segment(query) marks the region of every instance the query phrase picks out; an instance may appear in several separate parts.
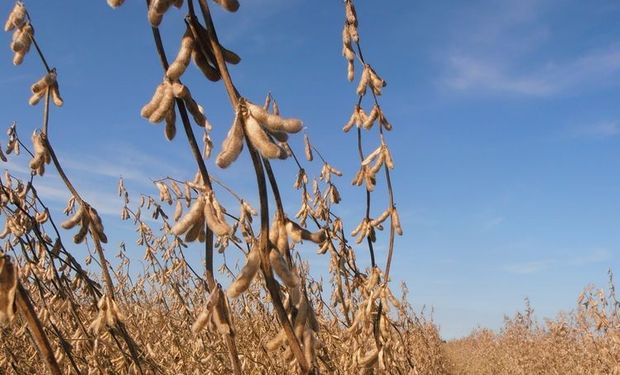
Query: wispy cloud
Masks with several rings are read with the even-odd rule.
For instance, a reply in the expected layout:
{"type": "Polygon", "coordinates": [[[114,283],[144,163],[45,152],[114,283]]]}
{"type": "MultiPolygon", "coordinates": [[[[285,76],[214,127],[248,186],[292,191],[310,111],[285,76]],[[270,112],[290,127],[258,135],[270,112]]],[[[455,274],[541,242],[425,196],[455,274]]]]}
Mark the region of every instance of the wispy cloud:
{"type": "Polygon", "coordinates": [[[590,254],[588,254],[571,259],[567,260],[567,264],[571,266],[580,266],[590,264],[606,262],[612,258],[612,254],[610,250],[603,248],[593,250],[590,254]]]}
{"type": "Polygon", "coordinates": [[[602,139],[615,137],[620,135],[620,121],[604,121],[582,126],[572,128],[570,132],[572,137],[577,138],[587,138],[602,139]]]}
{"type": "Polygon", "coordinates": [[[61,204],[65,203],[72,194],[62,185],[58,181],[54,181],[51,179],[49,179],[44,183],[35,184],[35,188],[40,198],[45,202],[53,202],[61,204]]]}
{"type": "MultiPolygon", "coordinates": [[[[287,0],[264,0],[259,2],[242,2],[243,12],[239,12],[237,20],[232,27],[227,23],[222,23],[222,39],[225,44],[229,43],[233,45],[237,44],[242,38],[246,42],[249,37],[255,47],[262,48],[270,42],[263,32],[255,32],[262,29],[260,26],[268,22],[272,22],[272,18],[294,5],[295,1],[287,0]],[[248,30],[254,30],[249,34],[248,30]]],[[[284,35],[281,37],[290,37],[284,35]]]]}
{"type": "Polygon", "coordinates": [[[510,273],[521,275],[537,273],[554,268],[576,267],[587,266],[585,265],[607,262],[612,258],[612,254],[610,250],[603,248],[596,248],[582,255],[564,258],[550,258],[509,264],[503,267],[504,270],[510,273]]]}
{"type": "Polygon", "coordinates": [[[554,260],[540,260],[536,261],[517,263],[505,266],[505,270],[510,273],[523,275],[535,273],[549,269],[552,265],[556,264],[554,260]]]}
{"type": "Polygon", "coordinates": [[[505,220],[506,219],[502,216],[495,216],[485,220],[482,224],[482,228],[484,231],[488,231],[493,229],[502,224],[505,220]]]}
{"type": "Polygon", "coordinates": [[[88,174],[117,179],[122,176],[124,179],[144,184],[148,184],[153,179],[177,172],[182,168],[174,163],[152,155],[134,149],[130,147],[110,146],[105,146],[94,155],[100,155],[104,154],[108,156],[104,158],[96,156],[90,157],[81,155],[80,157],[69,157],[62,161],[65,166],[70,170],[78,172],[84,172],[88,174]]]}
{"type": "Polygon", "coordinates": [[[525,72],[520,72],[523,70],[521,65],[530,65],[524,60],[521,64],[485,56],[467,55],[455,55],[450,57],[446,75],[443,81],[444,85],[454,90],[460,91],[496,92],[532,96],[548,96],[557,94],[570,93],[595,87],[602,84],[607,84],[609,78],[620,73],[620,49],[616,48],[605,51],[589,52],[573,60],[556,62],[550,61],[538,66],[528,66],[525,72]]]}
{"type": "MultiPolygon", "coordinates": [[[[64,155],[61,162],[71,181],[85,200],[94,206],[101,214],[110,215],[118,215],[122,206],[122,200],[117,196],[116,185],[120,176],[137,188],[150,187],[152,179],[170,175],[178,176],[181,170],[187,169],[188,174],[192,173],[191,168],[185,168],[172,161],[127,147],[108,145],[100,145],[98,150],[90,156],[82,154],[78,155],[64,155]],[[98,155],[107,155],[104,159],[98,155]]],[[[71,194],[52,166],[48,166],[45,176],[34,178],[34,186],[42,200],[47,204],[63,208],[71,194]]],[[[17,177],[23,179],[29,179],[31,171],[27,166],[28,158],[11,159],[6,163],[2,163],[2,167],[17,177]]]]}
{"type": "MultiPolygon", "coordinates": [[[[82,181],[81,177],[76,179],[83,188],[80,193],[84,199],[88,201],[99,213],[107,215],[118,215],[122,206],[122,202],[116,194],[112,184],[108,188],[96,185],[87,181],[82,181]]],[[[35,181],[35,189],[42,200],[48,204],[56,205],[60,207],[64,206],[71,195],[62,181],[55,175],[49,174],[39,181],[35,181]]]]}
{"type": "Polygon", "coordinates": [[[561,35],[556,35],[550,25],[550,17],[557,12],[557,5],[548,0],[523,0],[490,2],[476,8],[478,14],[468,14],[464,27],[469,28],[467,33],[460,32],[453,35],[447,44],[448,48],[442,45],[441,59],[444,63],[444,69],[438,80],[441,86],[453,91],[483,94],[505,94],[540,97],[564,94],[571,94],[609,84],[612,77],[620,76],[620,47],[616,44],[602,45],[575,50],[572,55],[564,55],[554,46],[561,35]]]}
{"type": "Polygon", "coordinates": [[[30,176],[31,170],[25,165],[18,163],[11,159],[9,159],[6,163],[2,163],[1,165],[3,169],[9,171],[10,173],[15,175],[19,177],[23,177],[30,176]]]}

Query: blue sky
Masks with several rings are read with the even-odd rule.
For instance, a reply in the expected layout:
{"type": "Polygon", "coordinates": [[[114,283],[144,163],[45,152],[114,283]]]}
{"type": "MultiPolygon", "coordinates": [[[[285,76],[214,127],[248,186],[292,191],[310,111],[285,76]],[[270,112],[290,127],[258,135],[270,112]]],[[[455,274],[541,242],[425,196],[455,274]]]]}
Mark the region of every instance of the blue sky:
{"type": "MultiPolygon", "coordinates": [[[[396,199],[406,234],[397,240],[392,282],[406,281],[415,307],[432,306],[444,337],[461,337],[477,326],[500,327],[503,316],[523,307],[523,298],[529,297],[538,315],[553,317],[557,312],[573,308],[580,290],[591,282],[604,287],[609,267],[619,272],[620,224],[620,105],[620,4],[616,1],[502,0],[498,1],[376,2],[358,2],[360,30],[366,58],[389,83],[380,100],[395,129],[387,137],[398,167],[394,172],[396,199]]],[[[123,175],[131,192],[154,193],[150,180],[168,176],[190,178],[194,172],[191,156],[181,136],[171,143],[164,140],[162,127],[150,125],[138,115],[162,75],[141,1],[132,1],[113,11],[102,1],[67,2],[66,7],[35,0],[27,2],[40,42],[51,65],[57,66],[65,107],[52,110],[50,136],[63,163],[80,191],[102,212],[111,238],[110,253],[120,241],[126,241],[138,262],[143,250],[133,246],[133,229],[117,220],[120,203],[114,194],[117,177],[123,175]]],[[[340,184],[344,197],[340,213],[353,224],[361,214],[362,191],[348,187],[356,168],[355,137],[340,131],[356,99],[353,85],[346,81],[346,63],[340,55],[341,2],[268,1],[244,1],[237,15],[214,11],[222,43],[244,59],[230,71],[243,95],[260,103],[269,90],[276,96],[284,114],[303,118],[314,144],[345,173],[340,184]]],[[[41,108],[28,108],[29,87],[43,72],[32,52],[18,68],[11,65],[10,34],[4,34],[0,57],[1,125],[16,120],[24,140],[41,122],[41,108]]],[[[221,84],[207,83],[193,70],[183,77],[213,123],[216,151],[233,117],[221,84]]],[[[210,169],[255,201],[255,185],[246,156],[227,171],[210,169]]],[[[174,56],[182,30],[182,13],[173,9],[161,26],[169,54],[174,56]]],[[[61,207],[68,196],[54,174],[39,180],[39,188],[51,204],[61,207]]],[[[286,187],[293,185],[288,163],[278,163],[277,172],[286,187]]],[[[21,157],[2,167],[24,172],[27,160],[21,157]]],[[[318,270],[326,265],[326,259],[307,255],[318,270]]],[[[288,192],[290,213],[296,209],[296,193],[288,192]]],[[[0,15],[9,13],[11,2],[0,4],[0,15]]],[[[377,188],[377,206],[382,205],[382,186],[377,188]]],[[[385,258],[385,246],[378,246],[380,260],[385,258]]],[[[361,247],[360,263],[368,259],[361,247]]],[[[301,147],[300,136],[291,145],[301,147]]]]}

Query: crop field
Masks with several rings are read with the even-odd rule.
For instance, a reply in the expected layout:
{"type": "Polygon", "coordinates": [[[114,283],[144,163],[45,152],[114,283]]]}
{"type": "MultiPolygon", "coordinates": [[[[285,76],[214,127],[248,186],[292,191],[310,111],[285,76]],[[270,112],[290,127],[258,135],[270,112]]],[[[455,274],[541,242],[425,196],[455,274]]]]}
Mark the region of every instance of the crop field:
{"type": "MultiPolygon", "coordinates": [[[[157,60],[156,84],[141,97],[139,132],[158,128],[168,147],[190,155],[192,176],[148,176],[149,192],[135,192],[119,171],[116,191],[120,209],[113,218],[72,176],[66,142],[56,144],[60,111],[72,110],[65,94],[73,88],[63,80],[63,60],[49,45],[55,29],[39,26],[50,4],[16,1],[6,16],[3,46],[9,43],[16,77],[26,63],[40,68],[40,75],[29,87],[29,105],[41,124],[22,124],[19,113],[13,113],[0,154],[5,165],[0,184],[0,374],[438,374],[620,374],[620,307],[611,270],[607,289],[586,288],[572,311],[541,323],[528,301],[523,311],[506,318],[501,330],[478,329],[463,338],[444,341],[432,311],[414,306],[407,285],[394,283],[390,277],[402,251],[409,251],[397,203],[406,200],[408,192],[396,190],[392,182],[410,156],[393,152],[390,146],[404,124],[390,122],[382,94],[390,89],[387,81],[398,78],[398,73],[378,70],[381,47],[360,36],[373,34],[355,12],[364,2],[340,1],[342,33],[333,36],[342,50],[342,83],[354,100],[339,114],[346,119],[338,128],[314,128],[291,114],[284,99],[267,92],[260,100],[244,95],[230,67],[247,62],[225,46],[227,39],[213,20],[231,22],[246,2],[234,0],[147,0],[142,6],[143,19],[135,27],[148,27],[152,57],[129,53],[118,58],[157,60]],[[338,151],[353,161],[357,172],[345,177],[331,151],[317,147],[330,132],[345,133],[355,147],[338,151]],[[63,208],[46,200],[51,178],[58,180],[67,199],[63,208]],[[200,96],[203,87],[216,87],[227,107],[213,109],[200,96]],[[233,179],[223,171],[241,171],[253,184],[239,189],[233,179]],[[129,228],[134,234],[116,246],[111,239],[118,227],[129,228]],[[232,114],[226,123],[215,123],[210,116],[218,110],[232,114]],[[176,24],[182,31],[178,38],[166,34],[165,24],[176,24]],[[342,185],[352,185],[361,195],[344,196],[342,185]],[[352,218],[346,206],[361,206],[362,216],[352,218]],[[320,264],[306,255],[311,251],[321,258],[320,264]]],[[[110,28],[131,4],[122,0],[108,0],[110,28]]],[[[123,99],[122,88],[110,101],[123,99]]],[[[118,137],[132,138],[135,128],[118,137]]]]}

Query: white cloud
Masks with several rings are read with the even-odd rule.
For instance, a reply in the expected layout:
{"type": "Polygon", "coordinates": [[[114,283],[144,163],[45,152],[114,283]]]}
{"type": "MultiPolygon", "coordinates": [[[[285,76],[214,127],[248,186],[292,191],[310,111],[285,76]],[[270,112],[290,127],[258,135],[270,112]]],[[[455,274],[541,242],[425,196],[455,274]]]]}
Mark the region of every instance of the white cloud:
{"type": "Polygon", "coordinates": [[[28,168],[25,164],[21,164],[16,162],[11,158],[7,162],[2,164],[3,169],[8,171],[9,173],[18,177],[24,178],[28,176],[29,177],[31,172],[30,168],[28,168]]]}
{"type": "MultiPolygon", "coordinates": [[[[192,174],[191,167],[183,168],[173,162],[126,147],[108,145],[100,148],[90,156],[82,154],[78,155],[70,154],[61,156],[61,163],[71,182],[83,198],[97,209],[100,214],[118,216],[122,205],[122,200],[117,194],[116,186],[120,176],[138,188],[147,187],[152,187],[151,179],[163,177],[167,174],[176,174],[180,171],[187,170],[188,174],[192,174]]],[[[48,205],[64,207],[71,194],[55,170],[53,166],[48,165],[44,177],[35,177],[33,181],[34,187],[41,198],[48,205]]],[[[26,154],[19,159],[12,159],[1,165],[10,173],[21,179],[26,180],[30,178],[30,170],[27,166],[29,158],[26,154]]]]}
{"type": "Polygon", "coordinates": [[[609,261],[612,257],[612,253],[607,249],[602,248],[593,250],[590,254],[582,256],[577,257],[570,260],[567,263],[572,266],[580,266],[590,264],[600,263],[609,261]]]}
{"type": "Polygon", "coordinates": [[[506,219],[502,216],[495,216],[490,218],[482,223],[482,229],[486,231],[491,230],[502,224],[505,220],[506,219]]]}
{"type": "Polygon", "coordinates": [[[552,266],[556,262],[552,260],[540,260],[538,261],[534,261],[512,264],[505,267],[505,270],[511,273],[516,274],[530,274],[535,273],[546,270],[552,266]]]}
{"type": "Polygon", "coordinates": [[[574,128],[571,133],[572,136],[576,138],[595,138],[599,139],[608,138],[614,137],[620,135],[620,121],[605,121],[591,124],[574,128]]]}
{"type": "MultiPolygon", "coordinates": [[[[118,215],[122,206],[121,199],[116,195],[113,184],[106,190],[106,186],[100,187],[96,187],[78,178],[77,181],[81,183],[84,187],[83,189],[77,189],[81,197],[95,207],[99,213],[109,215],[118,215]]],[[[46,175],[40,179],[35,179],[34,186],[41,199],[47,204],[55,204],[63,207],[71,196],[71,194],[62,181],[56,175],[46,175]]]]}
{"type": "Polygon", "coordinates": [[[292,7],[296,1],[286,0],[264,0],[262,1],[250,1],[241,3],[242,11],[236,14],[237,18],[234,25],[227,22],[223,22],[218,26],[218,20],[219,16],[216,13],[216,25],[221,30],[217,33],[221,35],[223,45],[230,44],[234,46],[242,39],[247,41],[247,38],[251,38],[253,44],[262,47],[270,43],[264,33],[256,32],[261,29],[262,25],[268,22],[273,22],[273,18],[288,8],[292,7]],[[247,31],[252,30],[252,32],[247,31]]]}
{"type": "Polygon", "coordinates": [[[596,248],[580,255],[558,259],[551,258],[510,264],[503,267],[506,272],[520,275],[531,274],[541,272],[553,268],[579,267],[594,264],[607,262],[612,258],[612,254],[610,250],[603,248],[596,248]]]}
{"type": "Polygon", "coordinates": [[[577,50],[577,43],[572,50],[562,50],[573,55],[559,55],[554,45],[559,36],[553,35],[549,20],[557,11],[557,4],[549,0],[525,0],[521,1],[501,1],[485,3],[484,6],[472,7],[471,12],[464,14],[463,27],[468,29],[464,34],[461,29],[453,34],[447,44],[441,45],[440,59],[446,65],[438,80],[442,86],[457,92],[494,93],[542,97],[563,94],[573,94],[585,89],[590,89],[613,83],[612,77],[620,75],[620,46],[616,44],[601,45],[587,49],[577,50]]]}
{"type": "Polygon", "coordinates": [[[109,146],[110,149],[101,149],[91,157],[82,155],[78,157],[71,157],[63,158],[62,164],[69,170],[117,179],[122,176],[126,180],[147,184],[154,178],[162,177],[162,174],[171,173],[180,170],[179,166],[162,159],[140,151],[127,147],[113,147],[109,146]],[[103,158],[98,155],[107,155],[103,158]]]}
{"type": "Polygon", "coordinates": [[[64,185],[61,185],[58,181],[54,181],[51,179],[46,180],[34,181],[34,186],[40,198],[45,202],[54,202],[62,204],[67,202],[67,201],[71,195],[64,185]]]}
{"type": "MultiPolygon", "coordinates": [[[[557,62],[548,62],[540,66],[531,67],[524,73],[519,71],[520,66],[514,63],[493,57],[469,55],[454,55],[449,58],[449,65],[443,82],[445,86],[457,91],[495,92],[532,96],[549,96],[557,94],[569,94],[607,83],[610,77],[620,73],[620,49],[616,48],[605,51],[589,52],[573,60],[557,62]]],[[[519,65],[527,65],[526,60],[519,65]]]]}

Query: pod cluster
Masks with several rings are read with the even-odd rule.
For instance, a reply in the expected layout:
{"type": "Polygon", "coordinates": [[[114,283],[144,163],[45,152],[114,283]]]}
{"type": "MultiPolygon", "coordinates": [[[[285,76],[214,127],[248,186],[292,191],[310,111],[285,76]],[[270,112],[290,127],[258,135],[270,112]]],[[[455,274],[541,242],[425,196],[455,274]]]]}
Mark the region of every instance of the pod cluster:
{"type": "Polygon", "coordinates": [[[303,127],[302,121],[298,119],[281,117],[276,109],[272,114],[265,108],[252,103],[246,100],[241,100],[237,108],[235,118],[226,138],[224,139],[221,150],[217,157],[216,164],[222,168],[228,167],[231,163],[237,159],[243,148],[243,141],[244,135],[253,147],[264,157],[270,159],[284,159],[289,156],[286,147],[275,142],[284,143],[288,140],[288,134],[299,132],[303,127]]]}
{"type": "Polygon", "coordinates": [[[392,125],[387,119],[380,106],[375,104],[371,110],[371,112],[367,114],[364,111],[359,105],[355,105],[354,109],[348,121],[343,127],[343,132],[348,132],[355,126],[359,128],[370,129],[378,122],[380,126],[384,129],[388,131],[392,129],[392,125]]]}
{"type": "MultiPolygon", "coordinates": [[[[191,52],[191,56],[194,63],[208,80],[212,81],[217,81],[221,79],[220,70],[211,45],[208,31],[199,23],[191,19],[189,24],[194,38],[194,43],[191,52]]],[[[235,53],[219,45],[225,62],[232,64],[238,64],[242,59],[235,53]]]]}
{"type": "Polygon", "coordinates": [[[31,88],[32,95],[29,100],[29,105],[34,105],[38,104],[43,97],[50,93],[53,101],[56,106],[61,107],[64,102],[60,95],[56,72],[52,70],[32,85],[31,88]]]}
{"type": "MultiPolygon", "coordinates": [[[[273,270],[283,282],[289,290],[298,289],[300,285],[300,280],[296,273],[289,265],[286,259],[289,252],[289,239],[296,243],[306,240],[314,242],[318,244],[325,242],[326,238],[325,232],[321,230],[317,232],[311,232],[290,220],[276,215],[269,232],[269,261],[270,265],[273,270]]],[[[239,274],[227,290],[228,297],[234,298],[246,291],[256,275],[261,263],[261,257],[258,239],[252,242],[251,249],[247,256],[246,261],[239,274]]]]}
{"type": "Polygon", "coordinates": [[[32,135],[32,140],[34,152],[34,155],[29,164],[32,172],[41,176],[45,173],[45,165],[51,163],[51,156],[47,147],[46,135],[35,130],[32,135]]]}
{"type": "Polygon", "coordinates": [[[388,217],[391,218],[391,224],[398,235],[402,235],[403,233],[399,215],[397,209],[394,207],[390,207],[383,211],[376,219],[364,218],[352,232],[351,235],[356,237],[356,243],[361,243],[366,236],[374,243],[376,239],[376,229],[383,230],[383,223],[388,217]]]}
{"type": "Polygon", "coordinates": [[[156,88],[154,95],[150,101],[141,109],[141,116],[148,119],[152,123],[159,123],[165,120],[165,135],[168,140],[172,140],[176,134],[176,124],[175,99],[181,99],[197,124],[210,130],[211,126],[205,116],[202,107],[196,103],[187,87],[179,82],[172,82],[166,79],[156,88]]]}
{"type": "Polygon", "coordinates": [[[203,330],[206,327],[223,335],[229,335],[233,334],[233,330],[230,318],[230,313],[228,305],[220,284],[218,284],[211,292],[206,302],[206,305],[203,311],[201,312],[192,326],[192,332],[196,334],[203,330]]]}
{"type": "Polygon", "coordinates": [[[13,31],[12,40],[10,47],[14,53],[13,64],[18,65],[22,63],[25,55],[29,50],[31,46],[34,33],[34,29],[28,20],[26,8],[22,2],[18,0],[9,15],[4,27],[5,32],[13,31]]]}
{"type": "Polygon", "coordinates": [[[361,186],[364,182],[368,191],[374,191],[376,184],[376,175],[384,165],[390,169],[394,169],[394,162],[388,147],[384,144],[382,144],[372,152],[362,161],[361,166],[352,181],[352,185],[361,186]]]}
{"type": "Polygon", "coordinates": [[[347,0],[345,3],[345,8],[346,18],[342,33],[342,40],[343,44],[342,53],[347,61],[347,77],[350,82],[354,79],[354,62],[356,54],[353,48],[353,43],[359,42],[358,25],[357,17],[353,3],[347,0]]]}
{"type": "MultiPolygon", "coordinates": [[[[221,78],[218,65],[210,43],[207,30],[193,19],[188,19],[186,30],[183,34],[178,52],[175,58],[168,67],[163,82],[157,87],[151,100],[142,108],[141,115],[153,123],[159,123],[165,120],[165,135],[167,139],[172,140],[176,133],[176,125],[175,98],[183,100],[184,104],[196,123],[200,126],[210,130],[211,126],[205,116],[203,108],[196,103],[187,87],[181,83],[180,79],[187,69],[192,59],[195,64],[209,80],[216,81],[221,78]]],[[[149,18],[154,26],[158,26],[165,11],[172,5],[181,5],[182,1],[173,1],[155,0],[150,3],[149,12],[149,18]]],[[[240,57],[232,51],[220,46],[223,54],[224,60],[232,64],[240,63],[240,57]]]]}
{"type": "MultiPolygon", "coordinates": [[[[319,325],[315,314],[306,294],[297,270],[287,259],[289,252],[289,239],[298,242],[305,240],[313,241],[318,244],[325,241],[326,237],[323,231],[313,233],[308,231],[289,219],[276,214],[269,233],[269,241],[270,245],[269,260],[272,269],[286,287],[283,304],[286,311],[288,311],[295,335],[301,344],[307,361],[312,364],[315,359],[317,346],[316,335],[319,330],[319,325]]],[[[267,351],[275,351],[284,347],[283,357],[288,361],[293,361],[294,357],[285,333],[282,328],[278,334],[265,344],[267,351]]]]}
{"type": "MultiPolygon", "coordinates": [[[[27,215],[21,212],[17,212],[6,219],[4,228],[0,233],[0,239],[5,239],[9,234],[13,234],[16,237],[20,237],[22,236],[31,230],[34,224],[32,219],[27,215]]],[[[16,200],[23,199],[23,197],[18,196],[14,196],[13,199],[16,200]]],[[[19,192],[25,196],[26,190],[25,188],[19,192]]]]}
{"type": "Polygon", "coordinates": [[[368,218],[363,218],[356,228],[351,233],[351,235],[356,237],[356,243],[361,243],[364,238],[369,238],[372,242],[376,242],[376,230],[383,230],[383,223],[388,217],[391,218],[391,224],[398,235],[402,235],[403,233],[399,215],[397,209],[392,206],[383,211],[379,216],[374,219],[368,218]]]}
{"type": "Polygon", "coordinates": [[[365,277],[361,284],[361,289],[362,299],[358,309],[350,326],[346,331],[352,337],[359,337],[363,335],[371,336],[376,332],[374,345],[369,349],[364,345],[359,346],[357,341],[354,341],[354,345],[351,349],[353,360],[357,365],[366,371],[372,371],[373,367],[377,365],[380,370],[386,370],[385,358],[384,357],[388,346],[391,340],[389,314],[389,307],[392,305],[398,308],[400,304],[385,284],[381,283],[381,275],[379,269],[375,267],[371,271],[369,275],[365,277]]]}
{"type": "Polygon", "coordinates": [[[365,95],[367,87],[370,87],[375,95],[381,95],[382,88],[387,85],[385,81],[380,77],[377,74],[374,70],[369,64],[365,64],[358,86],[356,91],[359,96],[365,95]]]}
{"type": "Polygon", "coordinates": [[[88,330],[95,334],[101,333],[106,327],[113,328],[121,321],[125,319],[125,318],[118,308],[114,299],[104,294],[97,303],[98,311],[97,318],[89,325],[88,330]]]}
{"type": "Polygon", "coordinates": [[[107,243],[107,239],[101,219],[96,210],[87,203],[82,201],[76,211],[72,216],[61,224],[63,228],[68,230],[73,228],[78,225],[80,226],[79,231],[74,235],[73,239],[74,243],[78,244],[83,242],[89,229],[91,233],[96,234],[99,239],[102,243],[107,243]]]}
{"type": "MultiPolygon", "coordinates": [[[[307,363],[314,363],[318,346],[316,336],[320,328],[316,315],[305,294],[301,293],[297,290],[290,290],[285,296],[284,305],[286,309],[290,311],[289,318],[292,322],[293,330],[297,340],[301,343],[307,363]]],[[[284,329],[280,329],[279,333],[265,344],[265,348],[271,352],[279,350],[281,348],[285,349],[282,353],[283,358],[289,362],[293,362],[295,358],[288,342],[284,329]]]]}
{"type": "MultiPolygon", "coordinates": [[[[316,336],[320,328],[316,315],[305,293],[303,293],[298,289],[294,289],[285,294],[284,305],[285,309],[289,311],[289,318],[292,322],[293,330],[297,340],[301,343],[305,358],[308,363],[314,363],[316,359],[316,352],[318,348],[318,344],[316,336]]],[[[265,348],[269,351],[276,351],[283,347],[282,357],[288,362],[293,363],[295,359],[287,339],[284,329],[281,329],[278,334],[265,344],[265,348]]]]}
{"type": "Polygon", "coordinates": [[[224,216],[226,212],[216,199],[212,191],[208,191],[197,197],[190,207],[187,213],[178,219],[178,221],[171,227],[170,232],[177,236],[185,235],[185,242],[191,242],[197,240],[204,242],[206,235],[205,228],[205,224],[218,236],[223,237],[232,235],[233,231],[231,227],[226,222],[224,216]]]}
{"type": "Polygon", "coordinates": [[[9,154],[14,153],[15,155],[19,155],[20,153],[20,145],[18,137],[17,138],[16,124],[14,121],[9,128],[7,130],[8,141],[7,144],[6,153],[9,154]]]}

